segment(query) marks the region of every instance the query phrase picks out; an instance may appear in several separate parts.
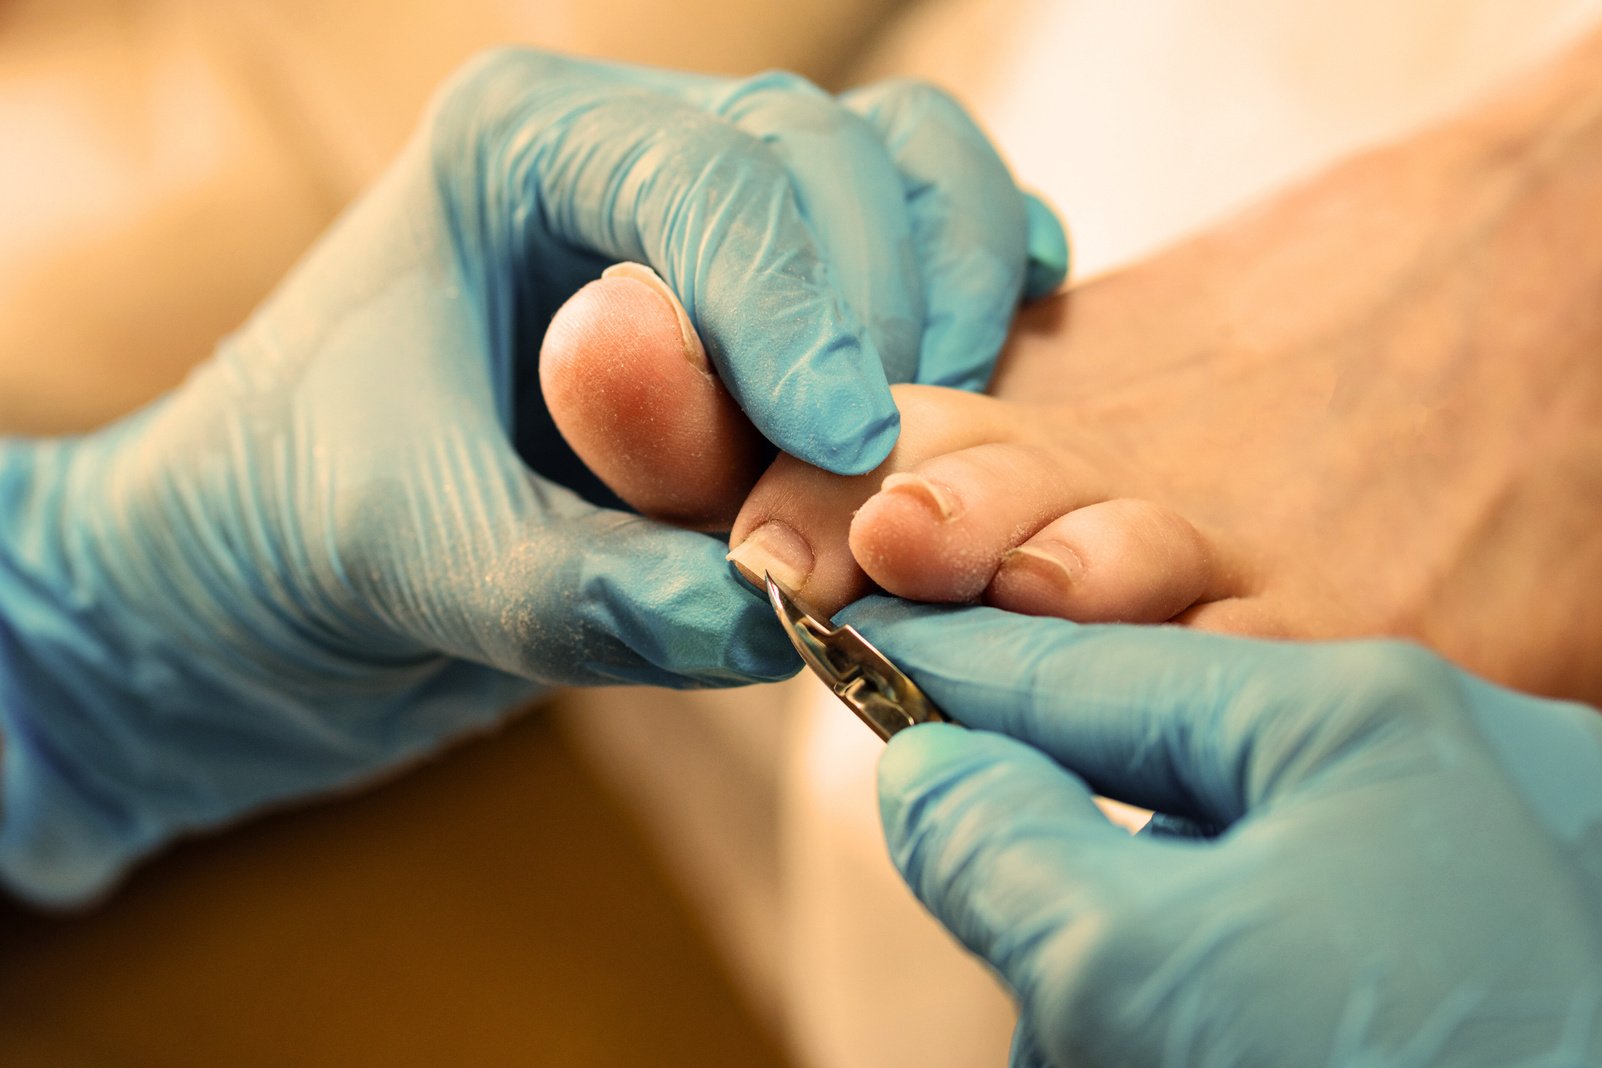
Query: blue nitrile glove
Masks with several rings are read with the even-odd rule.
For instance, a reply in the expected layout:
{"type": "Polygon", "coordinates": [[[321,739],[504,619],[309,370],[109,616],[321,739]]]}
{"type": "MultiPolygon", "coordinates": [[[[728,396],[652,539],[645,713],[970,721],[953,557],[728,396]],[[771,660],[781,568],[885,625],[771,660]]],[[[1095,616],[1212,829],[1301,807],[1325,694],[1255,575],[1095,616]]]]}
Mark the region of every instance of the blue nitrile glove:
{"type": "Polygon", "coordinates": [[[890,450],[897,426],[886,377],[980,378],[1023,285],[1029,244],[1049,247],[1055,224],[1031,212],[989,145],[957,110],[925,90],[882,88],[853,99],[865,117],[791,77],[726,82],[510,51],[478,61],[443,93],[419,135],[383,180],[325,238],[258,313],[173,395],[111,429],[76,441],[0,441],[0,785],[0,879],[36,901],[73,902],[103,887],[128,861],[182,831],[214,824],[258,804],[350,783],[493,718],[539,683],[617,681],[712,686],[786,675],[796,663],[780,631],[728,571],[719,541],[596,507],[545,475],[572,473],[529,373],[550,314],[614,260],[648,261],[682,296],[718,368],[757,426],[781,447],[838,472],[869,470],[890,450]]]}
{"type": "Polygon", "coordinates": [[[970,730],[932,724],[894,738],[880,764],[881,811],[891,853],[913,889],[960,939],[999,970],[1021,1005],[1013,1065],[1433,1067],[1481,1065],[1577,1068],[1602,1064],[1602,714],[1588,707],[1516,695],[1463,673],[1419,648],[1398,643],[1268,644],[1168,628],[1082,627],[979,608],[930,610],[877,598],[845,614],[970,730]],[[1091,791],[1225,830],[1213,839],[1126,835],[1093,807],[1091,791]]]}

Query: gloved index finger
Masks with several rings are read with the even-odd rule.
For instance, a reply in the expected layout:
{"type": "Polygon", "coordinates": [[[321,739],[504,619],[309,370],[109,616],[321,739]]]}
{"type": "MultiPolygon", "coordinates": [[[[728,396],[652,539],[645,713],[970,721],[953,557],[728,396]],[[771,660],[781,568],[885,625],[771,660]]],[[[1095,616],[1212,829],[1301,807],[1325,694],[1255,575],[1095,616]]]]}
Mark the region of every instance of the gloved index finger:
{"type": "MultiPolygon", "coordinates": [[[[601,64],[566,63],[558,80],[517,66],[551,64],[549,57],[512,54],[476,73],[480,81],[465,97],[495,114],[456,118],[453,124],[475,137],[492,130],[495,141],[486,149],[446,142],[448,152],[491,151],[499,155],[489,172],[505,176],[518,197],[517,238],[539,250],[552,243],[586,249],[605,259],[645,261],[665,279],[681,299],[725,385],[757,428],[778,447],[818,466],[842,474],[864,473],[881,463],[898,438],[899,422],[878,346],[831,279],[825,255],[802,214],[787,169],[766,144],[694,102],[709,82],[690,78],[678,93],[646,91],[678,80],[662,74],[623,76],[601,64]]],[[[491,179],[488,198],[505,196],[491,179]]]]}
{"type": "Polygon", "coordinates": [[[925,297],[900,177],[883,144],[868,124],[826,93],[794,74],[772,72],[726,86],[705,101],[712,112],[758,140],[784,167],[800,213],[824,259],[831,283],[873,342],[890,382],[913,381],[926,317],[925,297]]]}
{"type": "MultiPolygon", "coordinates": [[[[656,97],[596,110],[588,127],[593,139],[609,138],[607,146],[590,145],[571,180],[580,185],[609,182],[620,165],[610,155],[629,152],[629,142],[659,142],[658,128],[669,127],[676,143],[671,153],[651,153],[655,165],[638,173],[638,181],[622,183],[608,224],[573,235],[618,256],[641,256],[660,272],[686,308],[725,386],[757,428],[781,449],[815,465],[842,474],[864,473],[884,461],[898,436],[899,420],[877,344],[835,286],[815,236],[804,220],[784,168],[761,143],[714,118],[656,97]],[[621,219],[632,220],[632,241],[608,243],[621,219]],[[641,116],[641,109],[674,113],[641,116]]],[[[555,196],[574,196],[571,189],[556,189],[555,196]]]]}
{"type": "Polygon", "coordinates": [[[1072,258],[1069,237],[1055,210],[1038,194],[1025,192],[1025,203],[1027,226],[1028,260],[1025,282],[1024,299],[1031,302],[1052,294],[1067,278],[1072,258]]]}
{"type": "Polygon", "coordinates": [[[786,190],[769,204],[741,203],[743,192],[734,192],[731,203],[704,205],[707,216],[745,216],[765,220],[762,235],[730,218],[701,221],[693,210],[681,216],[681,225],[656,243],[652,256],[684,303],[723,382],[752,423],[778,448],[827,471],[848,475],[870,472],[887,458],[899,435],[900,421],[878,347],[830,283],[812,239],[786,190]],[[719,254],[700,261],[686,251],[699,243],[690,237],[699,226],[741,233],[728,240],[719,254]]]}
{"type": "Polygon", "coordinates": [[[987,382],[1022,295],[1043,296],[1062,282],[1068,267],[1068,241],[1054,213],[1041,201],[1022,193],[990,141],[958,102],[942,91],[920,82],[892,81],[854,90],[843,97],[878,133],[900,173],[917,250],[917,267],[926,279],[927,295],[917,378],[919,382],[979,390],[987,382]]]}
{"type": "Polygon", "coordinates": [[[1036,746],[1085,779],[1099,793],[1138,806],[1226,825],[1241,817],[1271,787],[1289,782],[1278,773],[1298,755],[1299,732],[1317,710],[1303,707],[1310,688],[1294,649],[1168,628],[1081,626],[1058,620],[1016,615],[985,607],[937,608],[875,596],[846,609],[836,620],[855,625],[951,715],[971,727],[1006,733],[1036,746]]]}

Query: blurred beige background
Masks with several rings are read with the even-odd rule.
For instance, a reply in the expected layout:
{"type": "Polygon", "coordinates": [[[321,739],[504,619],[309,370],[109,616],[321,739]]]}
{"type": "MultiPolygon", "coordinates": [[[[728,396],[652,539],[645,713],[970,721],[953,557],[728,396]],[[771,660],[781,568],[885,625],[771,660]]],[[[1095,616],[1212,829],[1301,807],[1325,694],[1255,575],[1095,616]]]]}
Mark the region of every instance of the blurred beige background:
{"type": "Polygon", "coordinates": [[[631,817],[584,768],[546,714],[535,712],[495,738],[475,741],[388,785],[351,799],[260,819],[233,832],[182,845],[141,870],[102,907],[79,917],[47,917],[0,900],[0,1062],[11,1068],[155,1068],[169,1066],[475,1065],[703,1065],[715,1068],[787,1064],[775,1039],[755,1021],[731,978],[706,947],[698,921],[661,874],[631,817]]]}

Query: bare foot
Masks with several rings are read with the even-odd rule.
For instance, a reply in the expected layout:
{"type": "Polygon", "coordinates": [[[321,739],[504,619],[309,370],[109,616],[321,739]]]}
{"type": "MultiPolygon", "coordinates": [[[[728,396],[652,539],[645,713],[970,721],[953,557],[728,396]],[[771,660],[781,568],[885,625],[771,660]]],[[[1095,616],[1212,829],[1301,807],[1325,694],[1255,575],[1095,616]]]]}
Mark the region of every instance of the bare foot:
{"type": "Polygon", "coordinates": [[[756,573],[770,567],[830,612],[877,585],[902,596],[935,601],[985,600],[1010,609],[1082,620],[1167,621],[1245,633],[1315,638],[1388,634],[1419,639],[1482,675],[1538,692],[1602,701],[1602,492],[1602,214],[1602,101],[1561,96],[1541,82],[1473,117],[1396,148],[1363,157],[1194,242],[1024,313],[988,398],[923,387],[898,387],[904,438],[886,464],[866,477],[840,479],[781,456],[752,491],[732,529],[733,560],[756,573]]]}

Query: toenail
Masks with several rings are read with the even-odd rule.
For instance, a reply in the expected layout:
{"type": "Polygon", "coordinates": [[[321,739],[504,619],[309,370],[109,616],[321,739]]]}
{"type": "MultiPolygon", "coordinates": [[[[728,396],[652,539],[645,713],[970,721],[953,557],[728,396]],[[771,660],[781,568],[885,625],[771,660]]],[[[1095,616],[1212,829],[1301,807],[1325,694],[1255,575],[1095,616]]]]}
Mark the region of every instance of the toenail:
{"type": "Polygon", "coordinates": [[[950,490],[940,486],[918,475],[899,473],[887,476],[881,484],[881,492],[892,492],[917,499],[933,509],[942,521],[952,521],[962,513],[961,504],[950,490]]]}
{"type": "Polygon", "coordinates": [[[761,587],[767,572],[792,589],[801,589],[813,570],[814,556],[808,543],[790,526],[780,521],[769,521],[756,529],[725,556],[747,581],[761,587]]]}
{"type": "Polygon", "coordinates": [[[679,298],[661,277],[650,267],[641,263],[625,261],[612,265],[602,272],[602,278],[622,277],[639,282],[647,286],[665,301],[674,314],[679,331],[683,353],[688,362],[704,373],[710,375],[712,371],[703,346],[679,298]]]}
{"type": "Polygon", "coordinates": [[[1025,570],[1043,578],[1055,585],[1072,586],[1084,578],[1085,566],[1079,555],[1068,546],[1055,544],[1047,548],[1028,545],[1014,548],[1004,555],[1001,562],[1001,568],[1025,570]]]}

